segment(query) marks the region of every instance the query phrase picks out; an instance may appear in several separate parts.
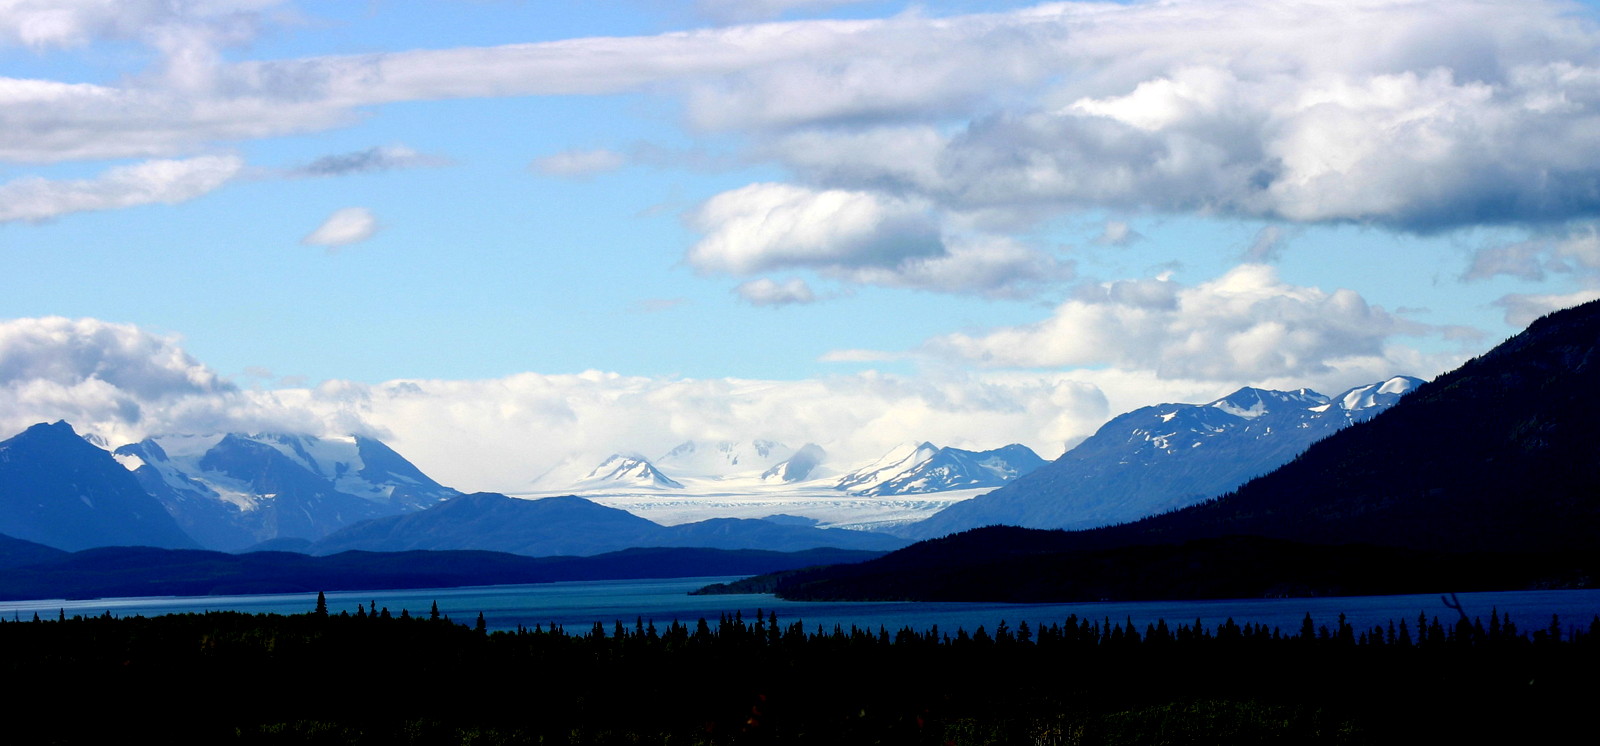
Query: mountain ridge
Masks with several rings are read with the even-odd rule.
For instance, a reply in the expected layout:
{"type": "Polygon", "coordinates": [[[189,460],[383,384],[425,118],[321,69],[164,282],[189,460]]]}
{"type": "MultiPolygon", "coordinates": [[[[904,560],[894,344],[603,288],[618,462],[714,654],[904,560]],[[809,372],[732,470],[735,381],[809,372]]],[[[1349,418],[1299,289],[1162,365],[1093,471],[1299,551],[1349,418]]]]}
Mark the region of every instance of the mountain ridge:
{"type": "Polygon", "coordinates": [[[1195,504],[1226,492],[1285,463],[1322,438],[1393,405],[1423,382],[1406,376],[1395,376],[1329,397],[1307,389],[1278,391],[1247,387],[1203,404],[1166,403],[1144,407],[1114,417],[1087,439],[1057,459],[986,494],[950,506],[923,521],[894,531],[909,538],[930,538],[984,525],[1001,524],[1037,528],[1085,529],[1125,522],[1195,504]]]}

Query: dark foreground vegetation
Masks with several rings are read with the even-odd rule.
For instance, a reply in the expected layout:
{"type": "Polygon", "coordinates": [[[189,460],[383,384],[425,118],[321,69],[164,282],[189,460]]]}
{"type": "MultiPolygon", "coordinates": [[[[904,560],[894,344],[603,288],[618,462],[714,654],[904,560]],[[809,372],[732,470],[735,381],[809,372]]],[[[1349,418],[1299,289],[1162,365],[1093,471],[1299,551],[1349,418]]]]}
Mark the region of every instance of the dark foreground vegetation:
{"type": "Polygon", "coordinates": [[[1280,630],[1228,622],[1214,629],[1164,622],[1140,629],[1112,620],[1065,619],[1057,625],[929,632],[806,628],[774,617],[657,624],[641,620],[578,631],[547,627],[491,632],[444,618],[363,609],[356,614],[253,615],[225,612],[143,618],[82,617],[0,622],[0,670],[8,683],[5,731],[14,743],[419,744],[1297,744],[1436,743],[1467,736],[1474,743],[1539,743],[1588,728],[1599,686],[1600,618],[1524,632],[1492,615],[1486,620],[1415,618],[1368,629],[1308,617],[1302,629],[1280,630]]]}

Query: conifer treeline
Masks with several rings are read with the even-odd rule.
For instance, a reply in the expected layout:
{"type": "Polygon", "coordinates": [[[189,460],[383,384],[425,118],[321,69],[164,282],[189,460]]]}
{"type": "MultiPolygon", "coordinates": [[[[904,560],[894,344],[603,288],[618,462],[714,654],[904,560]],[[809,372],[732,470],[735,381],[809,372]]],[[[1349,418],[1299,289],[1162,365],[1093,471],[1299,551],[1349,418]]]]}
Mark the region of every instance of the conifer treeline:
{"type": "Polygon", "coordinates": [[[1361,743],[1493,734],[1525,741],[1585,718],[1598,689],[1591,672],[1600,660],[1600,618],[1524,631],[1492,612],[1487,621],[1420,617],[1357,630],[1341,618],[1322,625],[1308,616],[1297,631],[1229,621],[1217,626],[1072,617],[1049,624],[1003,623],[970,631],[806,627],[768,614],[660,624],[640,618],[573,632],[556,625],[493,632],[437,614],[392,613],[373,604],[357,610],[289,616],[219,612],[146,618],[64,617],[0,623],[0,669],[14,683],[9,727],[40,733],[41,742],[74,743],[144,732],[169,742],[246,743],[896,743],[1361,743]],[[58,722],[46,716],[65,701],[95,715],[58,722]]]}

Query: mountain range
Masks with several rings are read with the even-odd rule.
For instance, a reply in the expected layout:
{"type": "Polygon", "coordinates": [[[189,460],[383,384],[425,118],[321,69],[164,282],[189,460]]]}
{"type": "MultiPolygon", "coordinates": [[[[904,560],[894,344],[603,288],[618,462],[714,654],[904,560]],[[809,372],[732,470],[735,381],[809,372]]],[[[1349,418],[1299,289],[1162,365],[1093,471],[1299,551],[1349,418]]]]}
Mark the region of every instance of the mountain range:
{"type": "Polygon", "coordinates": [[[424,509],[461,494],[434,481],[382,442],[368,437],[324,438],[283,433],[229,434],[206,436],[172,436],[152,438],[117,448],[113,455],[199,544],[212,549],[239,550],[272,539],[291,538],[315,539],[362,520],[424,509]]]}
{"type": "MultiPolygon", "coordinates": [[[[1338,430],[1283,466],[1211,501],[1121,525],[1074,532],[985,527],[923,542],[867,563],[824,569],[773,582],[779,594],[794,598],[1050,599],[1136,597],[1142,584],[1161,582],[1162,574],[1221,572],[1217,552],[1250,560],[1228,563],[1232,591],[1295,588],[1298,592],[1341,593],[1431,564],[1451,569],[1463,587],[1480,587],[1504,567],[1516,569],[1496,583],[1500,587],[1591,587],[1600,516],[1600,301],[1547,315],[1495,349],[1419,387],[1378,415],[1338,430]],[[1318,586],[1303,574],[1340,562],[1362,569],[1359,579],[1318,586]],[[1317,553],[1308,547],[1338,548],[1312,564],[1294,559],[1317,553]],[[1130,552],[1147,572],[1128,574],[1130,552]],[[1217,550],[1230,537],[1248,537],[1217,550]],[[1390,551],[1389,560],[1369,559],[1390,551]]],[[[1381,391],[1355,392],[1354,403],[1381,395],[1381,391]]],[[[1385,592],[1437,590],[1438,585],[1397,590],[1392,583],[1385,592]]]]}
{"type": "Polygon", "coordinates": [[[931,538],[985,525],[1080,529],[1122,523],[1192,505],[1217,496],[1285,464],[1314,443],[1351,424],[1364,421],[1393,405],[1423,381],[1398,375],[1381,382],[1356,387],[1331,398],[1308,389],[1277,391],[1247,387],[1205,404],[1163,404],[1144,407],[1113,418],[1090,437],[1054,461],[1003,485],[994,491],[950,506],[925,520],[894,531],[910,538],[931,538]]]}
{"type": "Polygon", "coordinates": [[[824,547],[884,551],[904,546],[905,540],[883,534],[817,527],[793,522],[724,518],[669,527],[574,496],[525,501],[489,493],[462,495],[431,480],[385,445],[367,438],[330,439],[274,434],[160,438],[127,445],[110,454],[61,423],[37,425],[0,444],[0,534],[69,551],[109,545],[238,550],[247,546],[320,554],[345,551],[488,550],[535,556],[600,554],[635,547],[690,547],[798,551],[824,547]]]}
{"type": "Polygon", "coordinates": [[[636,453],[611,455],[581,478],[562,487],[575,493],[627,490],[660,491],[685,491],[690,484],[722,490],[737,486],[801,485],[832,489],[858,496],[894,496],[997,487],[1046,463],[1027,447],[1017,444],[981,452],[938,446],[925,442],[904,444],[874,461],[843,474],[825,467],[827,452],[811,442],[796,450],[768,439],[747,442],[685,442],[654,461],[636,453]]]}

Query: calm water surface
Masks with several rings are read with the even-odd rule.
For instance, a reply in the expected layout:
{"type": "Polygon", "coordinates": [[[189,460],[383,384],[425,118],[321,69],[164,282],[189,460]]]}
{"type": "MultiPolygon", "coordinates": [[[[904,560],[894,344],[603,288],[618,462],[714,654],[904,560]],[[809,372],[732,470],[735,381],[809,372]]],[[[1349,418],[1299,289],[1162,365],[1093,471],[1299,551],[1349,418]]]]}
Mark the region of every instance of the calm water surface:
{"type": "MultiPolygon", "coordinates": [[[[609,628],[618,620],[631,627],[639,617],[663,627],[675,619],[691,625],[702,617],[715,623],[720,614],[739,612],[749,620],[759,610],[776,612],[782,624],[803,620],[808,630],[833,626],[925,630],[936,625],[942,630],[990,628],[1005,619],[1013,628],[1023,620],[1034,626],[1060,622],[1070,615],[1145,625],[1164,618],[1171,624],[1200,622],[1211,628],[1230,618],[1239,623],[1261,623],[1295,633],[1306,613],[1332,628],[1341,612],[1359,630],[1402,618],[1414,624],[1419,612],[1447,623],[1457,615],[1436,594],[1337,598],[1050,604],[866,602],[790,602],[769,595],[687,596],[688,590],[737,578],[600,581],[419,590],[331,592],[326,594],[331,612],[354,611],[358,605],[373,603],[397,615],[404,608],[414,615],[425,614],[436,601],[442,613],[468,624],[481,612],[491,630],[555,623],[580,633],[599,621],[609,628]]],[[[0,602],[0,617],[28,619],[35,613],[48,619],[59,614],[128,616],[229,610],[253,613],[304,613],[314,608],[315,594],[191,597],[149,597],[80,601],[48,600],[0,602]]],[[[1526,631],[1548,627],[1552,615],[1559,615],[1564,627],[1588,624],[1600,611],[1600,590],[1463,593],[1458,598],[1469,615],[1486,619],[1494,608],[1526,631]]]]}

